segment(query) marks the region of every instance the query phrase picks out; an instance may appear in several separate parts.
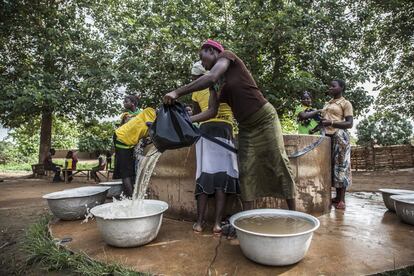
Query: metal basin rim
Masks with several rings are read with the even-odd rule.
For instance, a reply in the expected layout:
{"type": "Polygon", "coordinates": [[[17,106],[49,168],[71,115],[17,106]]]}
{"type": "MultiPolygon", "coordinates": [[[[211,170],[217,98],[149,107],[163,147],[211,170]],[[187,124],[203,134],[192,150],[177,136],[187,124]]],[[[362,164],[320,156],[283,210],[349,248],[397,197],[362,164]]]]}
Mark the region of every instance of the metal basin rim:
{"type": "Polygon", "coordinates": [[[319,228],[320,224],[319,220],[315,217],[311,215],[302,212],[286,210],[278,209],[255,209],[253,210],[243,211],[235,214],[230,218],[230,222],[233,227],[242,232],[257,236],[270,237],[279,237],[279,238],[299,236],[314,232],[319,228]],[[266,234],[249,231],[239,227],[234,224],[235,221],[243,217],[249,217],[253,215],[280,215],[293,216],[306,219],[311,222],[315,225],[312,229],[302,232],[290,234],[266,234]]]}
{"type": "Polygon", "coordinates": [[[90,211],[95,217],[100,218],[106,220],[128,220],[145,218],[162,214],[163,213],[168,209],[168,205],[166,202],[158,200],[144,200],[144,202],[150,202],[148,201],[155,203],[162,203],[159,205],[163,205],[163,209],[157,212],[143,215],[141,216],[122,217],[110,218],[104,218],[104,217],[100,215],[96,215],[95,212],[100,209],[106,208],[110,207],[108,205],[114,204],[114,202],[108,203],[107,203],[93,207],[90,211]]]}
{"type": "Polygon", "coordinates": [[[379,191],[386,194],[395,195],[399,195],[414,194],[414,190],[395,189],[389,189],[383,188],[385,189],[379,189],[379,191]]]}
{"type": "Polygon", "coordinates": [[[88,197],[90,197],[107,191],[111,188],[109,187],[108,187],[88,186],[84,187],[69,189],[65,189],[61,191],[46,194],[42,196],[43,199],[52,200],[72,199],[88,197]],[[62,192],[69,191],[83,189],[87,188],[91,188],[91,187],[95,189],[95,191],[92,191],[92,190],[88,193],[84,195],[75,195],[71,196],[69,195],[65,196],[62,192]],[[58,197],[53,197],[56,196],[58,197]]]}
{"type": "Polygon", "coordinates": [[[395,201],[397,201],[403,203],[414,205],[414,201],[410,201],[406,201],[406,199],[412,199],[414,200],[414,194],[405,194],[403,195],[392,195],[391,198],[392,199],[395,201]]]}

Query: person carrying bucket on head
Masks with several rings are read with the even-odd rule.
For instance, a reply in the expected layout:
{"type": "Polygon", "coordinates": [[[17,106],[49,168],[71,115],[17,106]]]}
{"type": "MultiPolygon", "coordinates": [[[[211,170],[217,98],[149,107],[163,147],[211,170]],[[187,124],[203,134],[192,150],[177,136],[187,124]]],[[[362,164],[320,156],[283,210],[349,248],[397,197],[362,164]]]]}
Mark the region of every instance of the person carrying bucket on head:
{"type": "MultiPolygon", "coordinates": [[[[196,158],[197,162],[195,194],[197,201],[197,220],[193,227],[193,231],[197,233],[204,231],[204,216],[206,212],[208,197],[215,196],[215,217],[213,229],[213,233],[217,235],[221,235],[221,221],[223,216],[227,194],[240,194],[238,175],[237,157],[236,153],[223,149],[223,147],[201,136],[196,145],[196,158]]],[[[210,92],[208,88],[203,90],[192,93],[193,106],[191,120],[193,122],[201,122],[200,127],[200,132],[216,138],[234,148],[233,135],[233,115],[229,106],[225,103],[221,103],[218,108],[217,115],[210,119],[204,119],[209,117],[208,112],[210,92]]],[[[197,79],[207,73],[200,61],[194,63],[191,72],[193,80],[197,79]]]]}
{"type": "Polygon", "coordinates": [[[281,127],[275,108],[265,99],[242,60],[234,53],[224,49],[222,45],[216,41],[210,39],[203,43],[199,52],[203,67],[210,71],[187,85],[180,87],[164,96],[164,104],[171,104],[181,96],[211,87],[209,109],[207,119],[216,116],[220,102],[228,103],[238,123],[239,133],[238,139],[239,143],[238,155],[240,186],[244,209],[253,209],[255,199],[262,197],[276,197],[285,199],[290,210],[295,210],[295,183],[288,157],[285,151],[281,127]]]}

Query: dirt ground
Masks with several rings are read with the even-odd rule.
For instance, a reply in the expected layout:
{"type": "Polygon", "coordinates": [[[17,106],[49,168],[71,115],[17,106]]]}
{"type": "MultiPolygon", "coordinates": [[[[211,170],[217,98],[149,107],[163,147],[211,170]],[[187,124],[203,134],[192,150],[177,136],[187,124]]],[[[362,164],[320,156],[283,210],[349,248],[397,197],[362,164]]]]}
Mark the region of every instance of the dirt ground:
{"type": "Polygon", "coordinates": [[[68,188],[84,186],[86,182],[76,182],[68,184],[60,183],[52,183],[50,179],[31,179],[27,173],[0,173],[0,179],[3,180],[0,184],[0,275],[68,275],[68,273],[47,273],[37,266],[25,266],[27,256],[23,250],[25,231],[29,225],[38,220],[41,215],[48,212],[47,203],[41,197],[43,194],[68,188]]]}
{"type": "Polygon", "coordinates": [[[369,192],[375,192],[382,188],[394,188],[407,189],[414,190],[414,168],[408,168],[410,169],[405,169],[393,171],[386,171],[366,172],[360,171],[352,173],[352,177],[353,181],[352,185],[349,190],[351,192],[356,192],[360,191],[369,192]]]}
{"type": "MultiPolygon", "coordinates": [[[[48,213],[47,202],[40,197],[47,193],[69,188],[89,185],[93,185],[92,181],[87,182],[86,178],[76,176],[74,182],[69,184],[61,183],[52,183],[51,178],[37,179],[32,179],[28,173],[0,173],[0,275],[68,275],[68,272],[51,273],[47,273],[38,267],[30,266],[25,266],[27,256],[22,249],[24,241],[24,237],[25,231],[29,225],[37,220],[43,214],[48,213]]],[[[395,188],[414,189],[414,169],[383,172],[353,172],[353,185],[351,191],[376,191],[380,188],[395,188]]]]}

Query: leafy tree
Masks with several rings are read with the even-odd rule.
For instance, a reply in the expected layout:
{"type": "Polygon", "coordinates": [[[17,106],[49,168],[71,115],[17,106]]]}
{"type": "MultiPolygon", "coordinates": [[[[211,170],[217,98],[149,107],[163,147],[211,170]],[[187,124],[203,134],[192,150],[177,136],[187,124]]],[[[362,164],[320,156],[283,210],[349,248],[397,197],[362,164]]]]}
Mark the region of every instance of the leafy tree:
{"type": "Polygon", "coordinates": [[[372,77],[378,84],[380,91],[378,99],[376,103],[379,108],[397,111],[413,118],[414,114],[414,69],[413,65],[414,55],[414,1],[406,0],[391,0],[387,1],[372,0],[368,1],[355,1],[353,8],[357,16],[356,18],[363,33],[357,50],[358,54],[355,60],[360,68],[372,77]]]}
{"type": "Polygon", "coordinates": [[[114,82],[114,75],[112,70],[113,58],[113,53],[106,43],[105,35],[93,25],[94,18],[99,16],[89,7],[94,3],[87,1],[50,1],[42,0],[36,1],[24,0],[22,1],[1,1],[0,6],[0,33],[0,86],[2,90],[0,94],[0,121],[7,127],[14,128],[24,123],[34,124],[34,119],[41,115],[39,161],[43,160],[51,145],[53,115],[84,120],[110,114],[117,102],[113,99],[117,97],[114,82]]]}
{"type": "Polygon", "coordinates": [[[373,99],[357,84],[366,81],[366,75],[360,73],[348,60],[352,57],[353,43],[360,39],[359,25],[347,14],[348,1],[342,0],[316,1],[265,1],[261,0],[221,1],[184,1],[179,0],[142,2],[127,0],[120,2],[113,1],[105,8],[109,11],[106,18],[99,23],[101,29],[110,29],[111,47],[117,49],[119,80],[130,92],[141,92],[149,104],[158,103],[164,93],[188,82],[191,63],[198,59],[198,50],[201,42],[210,37],[221,41],[225,47],[232,50],[245,61],[266,97],[277,107],[281,116],[294,108],[295,101],[303,90],[311,90],[315,96],[316,104],[319,108],[326,99],[327,84],[334,78],[344,78],[348,85],[347,96],[353,104],[357,115],[366,109],[373,99]]]}
{"type": "Polygon", "coordinates": [[[103,153],[107,151],[111,151],[113,143],[112,138],[115,127],[115,124],[111,122],[107,122],[103,123],[93,122],[85,127],[80,136],[79,139],[78,147],[80,151],[94,153],[97,155],[103,153]]]}
{"type": "Polygon", "coordinates": [[[351,62],[358,56],[356,44],[364,34],[361,21],[356,20],[360,14],[352,0],[307,1],[261,0],[218,1],[214,0],[174,0],[168,1],[104,0],[97,2],[85,0],[52,2],[44,0],[1,1],[0,44],[0,121],[12,128],[42,115],[41,132],[40,160],[46,154],[51,142],[52,115],[74,118],[81,122],[113,114],[120,94],[116,89],[123,86],[127,93],[141,93],[144,104],[157,105],[164,93],[188,82],[191,63],[198,59],[197,52],[202,41],[209,37],[222,41],[225,47],[232,50],[245,61],[265,96],[278,108],[278,112],[283,115],[294,109],[295,101],[303,90],[309,90],[314,93],[316,106],[320,107],[326,99],[326,85],[332,78],[344,78],[348,84],[347,97],[353,104],[357,115],[364,111],[373,99],[357,84],[365,81],[370,75],[357,69],[351,62]]]}
{"type": "Polygon", "coordinates": [[[371,115],[360,122],[357,127],[358,145],[384,145],[407,144],[410,142],[410,138],[412,134],[412,126],[410,121],[396,113],[386,112],[378,112],[372,115],[371,115]]]}
{"type": "MultiPolygon", "coordinates": [[[[13,150],[8,152],[13,161],[28,162],[33,162],[38,154],[40,139],[39,129],[40,127],[40,117],[33,119],[33,122],[24,123],[9,132],[9,139],[13,145],[13,150]]],[[[52,135],[51,139],[52,141],[51,146],[58,149],[66,149],[75,148],[77,145],[79,135],[79,131],[76,123],[72,121],[62,118],[53,118],[52,135]]]]}
{"type": "Polygon", "coordinates": [[[248,64],[259,85],[266,96],[283,114],[294,109],[295,101],[304,90],[311,91],[314,95],[316,107],[321,107],[326,98],[327,85],[332,79],[341,78],[347,82],[347,97],[352,103],[358,116],[363,111],[370,105],[372,100],[362,88],[356,85],[365,81],[365,76],[356,70],[349,61],[353,52],[352,43],[359,39],[360,33],[357,25],[347,13],[348,1],[335,0],[333,1],[237,1],[234,11],[234,47],[236,51],[248,64]]]}
{"type": "Polygon", "coordinates": [[[223,18],[225,11],[222,10],[222,3],[218,1],[181,1],[176,0],[168,1],[143,1],[128,0],[124,1],[108,1],[107,5],[94,8],[105,10],[106,16],[101,18],[97,24],[101,30],[108,30],[111,47],[116,50],[118,79],[120,85],[123,85],[128,93],[141,93],[141,97],[146,104],[159,105],[162,95],[178,86],[189,82],[191,65],[198,57],[197,51],[202,41],[209,37],[222,38],[221,34],[225,27],[223,18]]]}
{"type": "Polygon", "coordinates": [[[11,161],[15,160],[15,158],[13,148],[14,145],[10,142],[5,140],[1,140],[3,141],[0,141],[0,164],[4,164],[11,161]]]}

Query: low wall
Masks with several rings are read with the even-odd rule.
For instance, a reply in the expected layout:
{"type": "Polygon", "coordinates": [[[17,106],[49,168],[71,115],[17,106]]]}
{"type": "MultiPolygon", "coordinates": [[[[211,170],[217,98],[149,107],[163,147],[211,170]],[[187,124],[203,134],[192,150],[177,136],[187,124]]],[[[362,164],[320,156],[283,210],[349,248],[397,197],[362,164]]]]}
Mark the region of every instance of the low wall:
{"type": "Polygon", "coordinates": [[[393,170],[406,168],[410,168],[414,167],[414,147],[411,145],[393,145],[391,146],[384,146],[364,147],[358,146],[352,147],[351,152],[351,163],[352,169],[357,170],[393,170]]]}
{"type": "MultiPolygon", "coordinates": [[[[195,153],[195,146],[191,147],[168,151],[162,154],[155,169],[149,185],[148,193],[150,198],[166,201],[169,205],[169,209],[166,215],[173,218],[194,220],[196,216],[196,202],[194,194],[196,164],[195,153]]],[[[309,213],[318,214],[329,212],[330,208],[331,193],[330,150],[330,138],[324,137],[322,143],[316,148],[302,157],[291,159],[291,165],[295,175],[296,185],[296,192],[297,210],[309,213]]],[[[318,139],[318,136],[306,135],[285,135],[284,138],[286,150],[289,154],[305,147],[318,139]]],[[[269,208],[286,208],[285,201],[273,198],[262,198],[255,201],[256,207],[269,208]]],[[[227,201],[226,211],[226,215],[230,215],[241,210],[241,202],[236,196],[230,196],[227,201]]],[[[214,207],[214,197],[209,200],[208,217],[211,218],[214,207]]]]}
{"type": "Polygon", "coordinates": [[[95,159],[97,158],[95,154],[94,153],[82,152],[81,152],[76,149],[56,149],[55,152],[56,150],[55,156],[54,154],[53,158],[65,158],[67,154],[68,151],[73,150],[71,151],[76,151],[76,156],[77,154],[78,159],[84,159],[82,160],[89,159],[95,159]]]}

